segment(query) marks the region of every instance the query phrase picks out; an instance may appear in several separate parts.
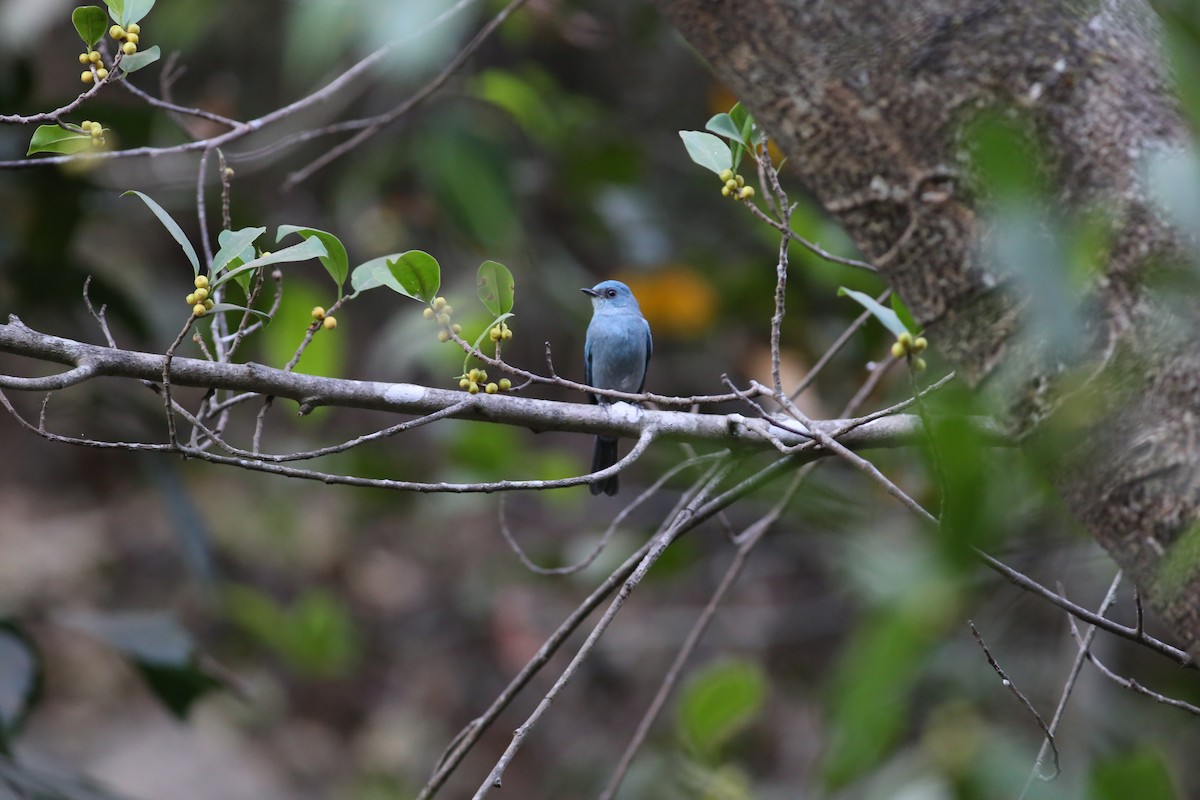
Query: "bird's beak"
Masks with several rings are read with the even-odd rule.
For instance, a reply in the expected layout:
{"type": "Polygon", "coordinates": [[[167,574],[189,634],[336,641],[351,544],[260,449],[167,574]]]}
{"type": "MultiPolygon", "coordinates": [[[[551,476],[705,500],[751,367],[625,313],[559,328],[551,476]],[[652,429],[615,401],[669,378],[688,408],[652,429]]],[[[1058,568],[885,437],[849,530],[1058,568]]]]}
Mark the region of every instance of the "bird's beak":
{"type": "Polygon", "coordinates": [[[582,288],[581,292],[594,298],[600,296],[600,293],[591,288],[582,288]]]}

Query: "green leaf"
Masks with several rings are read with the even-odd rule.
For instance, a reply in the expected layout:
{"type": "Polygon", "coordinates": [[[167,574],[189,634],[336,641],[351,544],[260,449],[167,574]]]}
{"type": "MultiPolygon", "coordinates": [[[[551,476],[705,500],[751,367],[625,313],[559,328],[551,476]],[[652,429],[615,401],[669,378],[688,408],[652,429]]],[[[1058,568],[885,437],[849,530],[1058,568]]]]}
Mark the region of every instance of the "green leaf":
{"type": "Polygon", "coordinates": [[[762,710],[767,692],[767,681],[760,666],[747,660],[725,660],[708,665],[691,677],[682,690],[678,708],[678,725],[685,739],[705,758],[715,758],[723,745],[747,727],[762,710]]]}
{"type": "Polygon", "coordinates": [[[123,0],[122,4],[124,7],[121,14],[120,23],[124,28],[130,24],[139,22],[148,14],[155,4],[155,0],[123,0]]]}
{"type": "Polygon", "coordinates": [[[921,332],[921,326],[916,322],[908,308],[894,291],[890,297],[890,303],[893,310],[907,330],[915,336],[921,332]]]}
{"type": "Polygon", "coordinates": [[[343,603],[335,596],[323,590],[310,590],[299,598],[289,608],[284,608],[272,598],[250,587],[232,587],[226,595],[229,617],[235,624],[286,659],[298,672],[313,677],[333,677],[344,675],[360,658],[361,638],[352,618],[343,603]]]}
{"type": "Polygon", "coordinates": [[[484,306],[495,316],[506,314],[511,311],[514,301],[514,280],[511,272],[503,265],[495,261],[487,260],[480,265],[477,275],[477,288],[479,297],[484,306]]]}
{"type": "Polygon", "coordinates": [[[355,267],[350,276],[351,284],[355,294],[385,285],[401,295],[410,296],[396,280],[387,266],[388,262],[398,259],[402,254],[395,253],[370,260],[355,267]]]}
{"type": "Polygon", "coordinates": [[[706,130],[735,142],[742,142],[742,133],[740,127],[736,124],[728,113],[721,113],[710,118],[706,124],[706,130]]]}
{"type": "Polygon", "coordinates": [[[844,287],[840,287],[837,295],[850,297],[859,303],[896,336],[908,330],[896,312],[883,306],[867,294],[844,287]]]}
{"type": "Polygon", "coordinates": [[[139,51],[131,55],[123,55],[119,64],[120,70],[125,73],[132,73],[160,59],[160,49],[157,44],[143,51],[139,51]]]}
{"type": "Polygon", "coordinates": [[[194,275],[199,274],[199,261],[195,249],[185,235],[180,227],[164,209],[148,196],[139,191],[131,190],[122,194],[121,196],[134,195],[140,198],[155,215],[171,235],[180,245],[192,266],[194,275]]]}
{"type": "Polygon", "coordinates": [[[690,157],[697,164],[719,175],[723,170],[731,168],[733,163],[732,154],[728,145],[719,138],[709,133],[694,131],[680,131],[679,134],[690,157]]]}
{"type": "Polygon", "coordinates": [[[106,613],[78,612],[58,618],[58,623],[99,639],[135,664],[160,701],[179,717],[183,717],[194,701],[208,691],[221,684],[199,669],[196,663],[196,649],[192,637],[171,614],[159,612],[122,612],[106,613]]]}
{"type": "Polygon", "coordinates": [[[84,151],[92,147],[92,139],[90,135],[76,133],[55,125],[41,125],[35,131],[31,139],[26,156],[38,153],[72,154],[84,151]]]}
{"type": "Polygon", "coordinates": [[[254,259],[235,269],[226,270],[216,281],[215,286],[220,286],[237,275],[272,264],[298,262],[320,257],[328,254],[322,242],[314,237],[296,245],[254,259]]]}
{"type": "Polygon", "coordinates": [[[266,231],[266,227],[247,227],[236,231],[222,230],[218,237],[218,241],[220,248],[213,258],[212,265],[210,271],[213,276],[218,275],[238,258],[242,258],[243,264],[253,260],[252,244],[266,231]],[[251,249],[251,258],[244,258],[246,249],[251,249]]]}
{"type": "Polygon", "coordinates": [[[409,250],[395,259],[386,261],[388,269],[407,295],[429,303],[433,301],[440,286],[440,266],[435,258],[421,250],[409,250]]]}
{"type": "Polygon", "coordinates": [[[348,272],[348,257],[345,247],[335,235],[321,230],[291,225],[281,225],[277,233],[277,242],[287,235],[297,233],[307,239],[315,235],[323,243],[328,254],[319,259],[337,285],[340,298],[348,272]]]}
{"type": "Polygon", "coordinates": [[[72,22],[79,35],[89,50],[102,38],[107,28],[107,16],[98,6],[81,6],[74,9],[71,15],[72,22]]]}
{"type": "Polygon", "coordinates": [[[124,0],[104,0],[109,10],[109,14],[112,19],[120,23],[124,12],[125,3],[124,0]]]}
{"type": "MultiPolygon", "coordinates": [[[[247,245],[242,251],[226,262],[226,269],[234,270],[255,258],[255,251],[252,245],[247,245]]],[[[220,249],[214,259],[214,263],[218,256],[224,260],[225,256],[224,252],[229,246],[232,238],[241,231],[222,230],[218,235],[218,242],[220,249]]],[[[248,301],[250,294],[250,283],[253,277],[253,270],[236,274],[234,280],[242,289],[248,301]]]]}
{"type": "Polygon", "coordinates": [[[7,743],[11,743],[40,693],[43,670],[42,660],[34,643],[21,627],[10,621],[0,621],[0,752],[5,752],[7,743]]]}
{"type": "Polygon", "coordinates": [[[728,113],[731,119],[741,132],[740,140],[751,145],[761,145],[765,139],[765,134],[756,125],[753,116],[738,101],[728,113]]]}

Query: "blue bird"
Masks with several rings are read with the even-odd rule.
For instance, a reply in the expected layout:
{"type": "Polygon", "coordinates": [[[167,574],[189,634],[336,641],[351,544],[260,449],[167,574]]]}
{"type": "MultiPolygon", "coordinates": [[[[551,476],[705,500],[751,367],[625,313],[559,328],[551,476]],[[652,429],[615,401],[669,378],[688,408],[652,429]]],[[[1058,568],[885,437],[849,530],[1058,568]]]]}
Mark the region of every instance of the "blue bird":
{"type": "MultiPolygon", "coordinates": [[[[585,382],[592,387],[634,393],[642,393],[652,349],[652,339],[649,324],[642,315],[638,303],[628,286],[616,280],[606,280],[589,289],[580,290],[591,297],[593,314],[585,339],[585,382]]],[[[592,473],[610,467],[619,460],[616,437],[598,436],[594,446],[592,473]]],[[[619,487],[618,476],[614,475],[589,486],[592,494],[616,495],[619,487]]],[[[591,402],[607,404],[617,401],[591,394],[591,402]]]]}

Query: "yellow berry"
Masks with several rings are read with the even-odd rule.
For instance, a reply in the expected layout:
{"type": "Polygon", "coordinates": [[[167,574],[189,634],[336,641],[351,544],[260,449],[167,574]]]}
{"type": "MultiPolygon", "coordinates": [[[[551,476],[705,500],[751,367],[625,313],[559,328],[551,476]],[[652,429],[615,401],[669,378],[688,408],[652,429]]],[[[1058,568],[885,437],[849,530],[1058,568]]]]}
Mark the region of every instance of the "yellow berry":
{"type": "Polygon", "coordinates": [[[101,67],[96,70],[96,74],[99,79],[103,80],[107,78],[109,74],[107,68],[101,67]]]}
{"type": "Polygon", "coordinates": [[[745,186],[745,180],[743,176],[737,174],[736,179],[736,183],[739,188],[745,186]]]}
{"type": "Polygon", "coordinates": [[[508,391],[511,387],[511,380],[507,378],[504,378],[499,381],[499,386],[500,390],[504,391],[508,391]]]}
{"type": "Polygon", "coordinates": [[[449,304],[445,304],[441,310],[447,315],[453,315],[453,308],[449,304]]]}
{"type": "Polygon", "coordinates": [[[194,316],[198,317],[202,317],[207,310],[203,304],[198,303],[193,306],[193,312],[194,316]]]}
{"type": "Polygon", "coordinates": [[[468,390],[470,394],[477,394],[479,391],[479,387],[477,383],[472,381],[469,384],[468,390]]]}
{"type": "Polygon", "coordinates": [[[114,24],[109,30],[109,34],[111,38],[119,40],[125,37],[126,31],[119,25],[114,24]]]}
{"type": "Polygon", "coordinates": [[[86,70],[81,73],[81,81],[86,84],[92,83],[94,79],[94,76],[91,70],[86,70]]]}
{"type": "Polygon", "coordinates": [[[194,279],[194,284],[196,288],[207,288],[209,285],[209,279],[204,275],[199,275],[194,279]]]}
{"type": "Polygon", "coordinates": [[[337,321],[335,317],[331,316],[326,316],[322,322],[323,326],[327,330],[331,330],[335,329],[337,325],[337,321]]]}
{"type": "Polygon", "coordinates": [[[442,343],[447,342],[450,338],[449,332],[445,330],[440,330],[437,335],[437,340],[442,343]]]}
{"type": "Polygon", "coordinates": [[[92,127],[93,123],[89,120],[86,120],[80,123],[80,128],[85,131],[89,131],[92,127]]]}
{"type": "Polygon", "coordinates": [[[448,325],[450,322],[450,315],[443,313],[438,313],[436,316],[436,320],[439,325],[448,325]]]}
{"type": "Polygon", "coordinates": [[[196,297],[195,293],[191,293],[186,296],[185,301],[187,305],[192,306],[198,302],[198,298],[196,297]]]}
{"type": "Polygon", "coordinates": [[[460,389],[467,389],[471,382],[468,378],[464,377],[459,380],[459,385],[460,389]]]}
{"type": "Polygon", "coordinates": [[[79,55],[79,63],[85,65],[89,64],[91,60],[89,53],[84,52],[79,55]]]}
{"type": "Polygon", "coordinates": [[[130,23],[126,29],[128,33],[133,34],[140,34],[140,26],[136,23],[130,23]]]}
{"type": "Polygon", "coordinates": [[[434,310],[430,307],[426,307],[423,312],[424,318],[429,319],[433,319],[435,315],[434,310]]]}
{"type": "Polygon", "coordinates": [[[492,327],[489,332],[489,337],[491,341],[499,341],[502,335],[499,327],[492,327]]]}
{"type": "Polygon", "coordinates": [[[450,326],[450,330],[455,334],[460,334],[462,329],[461,325],[456,323],[450,326]]]}
{"type": "Polygon", "coordinates": [[[226,167],[223,172],[225,178],[228,179],[234,177],[235,173],[234,169],[231,167],[226,167]]]}
{"type": "Polygon", "coordinates": [[[128,31],[126,37],[126,41],[132,43],[136,45],[139,40],[138,34],[132,31],[128,31]]]}
{"type": "Polygon", "coordinates": [[[910,350],[914,344],[914,340],[910,332],[904,331],[897,336],[897,342],[901,344],[906,350],[910,350]]]}
{"type": "Polygon", "coordinates": [[[477,380],[482,381],[486,381],[488,377],[486,371],[480,369],[478,372],[478,376],[477,380]]]}
{"type": "Polygon", "coordinates": [[[212,310],[215,304],[211,298],[205,300],[203,304],[206,310],[212,310]]]}
{"type": "Polygon", "coordinates": [[[196,298],[199,302],[203,302],[204,300],[208,299],[209,293],[207,288],[197,288],[194,294],[196,298]]]}
{"type": "Polygon", "coordinates": [[[913,348],[914,352],[919,353],[923,352],[928,347],[928,342],[926,338],[921,336],[914,339],[913,348]]]}
{"type": "Polygon", "coordinates": [[[924,359],[919,357],[914,359],[912,363],[912,367],[915,372],[923,372],[928,367],[924,359]]]}
{"type": "Polygon", "coordinates": [[[505,329],[502,333],[501,338],[506,341],[511,339],[514,333],[509,329],[505,329]]]}
{"type": "Polygon", "coordinates": [[[90,132],[92,137],[97,140],[101,139],[104,131],[100,124],[96,123],[91,127],[90,132]]]}
{"type": "Polygon", "coordinates": [[[727,186],[723,186],[721,192],[723,196],[729,197],[731,194],[731,189],[727,186]]]}
{"type": "Polygon", "coordinates": [[[891,347],[891,354],[896,358],[902,358],[906,355],[907,351],[906,349],[900,341],[895,341],[891,347]]]}
{"type": "Polygon", "coordinates": [[[320,306],[315,306],[311,311],[311,315],[314,320],[322,320],[326,317],[326,312],[324,308],[320,306]]]}
{"type": "Polygon", "coordinates": [[[486,393],[491,394],[495,394],[499,389],[498,385],[494,382],[486,383],[485,389],[486,393]]]}
{"type": "Polygon", "coordinates": [[[447,304],[446,298],[439,296],[434,298],[433,305],[434,311],[440,311],[444,309],[447,304]]]}
{"type": "Polygon", "coordinates": [[[467,374],[469,379],[472,381],[476,381],[479,380],[479,369],[472,368],[467,374]]]}
{"type": "Polygon", "coordinates": [[[100,63],[102,58],[100,52],[96,51],[91,51],[88,55],[89,62],[94,63],[100,63]]]}
{"type": "Polygon", "coordinates": [[[724,182],[728,181],[734,178],[734,174],[732,170],[727,168],[720,172],[719,175],[720,180],[724,182]]]}
{"type": "Polygon", "coordinates": [[[738,187],[736,180],[730,179],[725,182],[725,187],[730,189],[731,191],[737,189],[738,187]]]}
{"type": "Polygon", "coordinates": [[[122,45],[122,52],[126,55],[132,55],[137,52],[137,46],[133,41],[128,41],[122,45]]]}
{"type": "Polygon", "coordinates": [[[740,189],[739,196],[743,199],[747,199],[752,197],[755,195],[755,191],[753,187],[745,186],[740,189]]]}

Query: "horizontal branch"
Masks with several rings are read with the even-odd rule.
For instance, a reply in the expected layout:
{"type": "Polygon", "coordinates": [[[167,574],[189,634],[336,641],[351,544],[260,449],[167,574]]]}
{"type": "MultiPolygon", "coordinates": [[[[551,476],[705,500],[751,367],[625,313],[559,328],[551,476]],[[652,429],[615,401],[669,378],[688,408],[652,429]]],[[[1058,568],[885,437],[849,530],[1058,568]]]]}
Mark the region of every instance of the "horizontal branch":
{"type": "MultiPolygon", "coordinates": [[[[425,415],[459,406],[450,417],[525,427],[535,431],[555,431],[638,438],[647,430],[653,430],[656,438],[712,442],[727,446],[774,449],[781,443],[791,446],[803,444],[810,438],[795,432],[795,420],[780,425],[741,414],[710,414],[642,409],[629,404],[598,405],[543,400],[503,394],[487,395],[408,384],[330,378],[280,370],[253,363],[233,364],[174,356],[170,368],[171,385],[256,393],[297,401],[303,413],[320,406],[336,406],[425,415]]],[[[72,367],[58,376],[27,378],[0,375],[0,388],[45,391],[104,376],[161,382],[166,361],[163,355],[98,346],[34,331],[13,315],[8,324],[0,324],[0,351],[72,367]]],[[[921,441],[921,421],[916,415],[897,415],[867,420],[840,435],[837,440],[850,449],[864,449],[905,446],[921,441]]],[[[820,432],[831,434],[855,423],[850,420],[829,420],[812,423],[820,432]]],[[[1001,445],[1006,443],[988,420],[976,420],[979,433],[1001,445]]]]}

